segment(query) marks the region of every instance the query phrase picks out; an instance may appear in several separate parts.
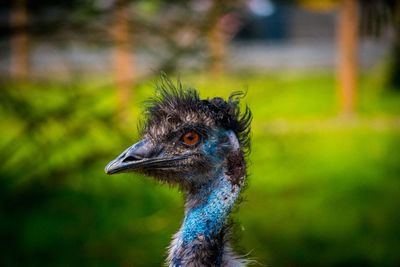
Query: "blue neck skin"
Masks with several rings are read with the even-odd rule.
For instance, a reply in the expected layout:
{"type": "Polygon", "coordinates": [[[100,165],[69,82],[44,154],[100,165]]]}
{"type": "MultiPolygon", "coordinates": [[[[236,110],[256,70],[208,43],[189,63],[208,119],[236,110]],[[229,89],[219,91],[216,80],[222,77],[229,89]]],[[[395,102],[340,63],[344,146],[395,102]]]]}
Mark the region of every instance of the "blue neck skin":
{"type": "Polygon", "coordinates": [[[220,266],[222,261],[225,249],[224,234],[225,229],[224,226],[234,204],[240,193],[240,186],[232,184],[225,172],[225,168],[220,167],[214,179],[205,184],[195,192],[187,194],[186,201],[185,217],[179,232],[175,236],[174,240],[170,246],[169,261],[169,266],[178,267],[189,266],[203,266],[206,262],[215,266],[220,266]]]}
{"type": "Polygon", "coordinates": [[[220,232],[240,192],[238,185],[232,185],[227,176],[223,167],[221,167],[217,172],[216,178],[206,184],[196,192],[187,194],[186,208],[184,221],[181,230],[181,238],[184,245],[194,240],[199,237],[203,239],[203,237],[212,239],[217,234],[220,232]]]}

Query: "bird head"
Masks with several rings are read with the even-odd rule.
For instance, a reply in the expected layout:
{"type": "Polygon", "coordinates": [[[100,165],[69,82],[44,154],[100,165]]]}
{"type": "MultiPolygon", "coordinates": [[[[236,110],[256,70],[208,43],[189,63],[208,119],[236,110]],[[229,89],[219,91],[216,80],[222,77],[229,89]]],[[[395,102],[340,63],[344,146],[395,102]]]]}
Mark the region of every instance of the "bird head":
{"type": "Polygon", "coordinates": [[[249,137],[251,117],[251,113],[247,106],[244,113],[240,113],[239,100],[243,93],[238,92],[234,93],[226,100],[221,98],[201,99],[197,91],[190,88],[183,88],[179,81],[175,86],[168,78],[163,78],[157,86],[157,96],[146,103],[145,117],[142,124],[141,134],[142,139],[128,148],[114,160],[107,165],[105,170],[107,174],[113,174],[125,172],[138,172],[172,184],[178,184],[185,188],[192,188],[208,181],[215,175],[216,170],[223,166],[232,169],[232,164],[240,165],[240,171],[245,171],[244,157],[249,148],[250,142],[249,137]]]}

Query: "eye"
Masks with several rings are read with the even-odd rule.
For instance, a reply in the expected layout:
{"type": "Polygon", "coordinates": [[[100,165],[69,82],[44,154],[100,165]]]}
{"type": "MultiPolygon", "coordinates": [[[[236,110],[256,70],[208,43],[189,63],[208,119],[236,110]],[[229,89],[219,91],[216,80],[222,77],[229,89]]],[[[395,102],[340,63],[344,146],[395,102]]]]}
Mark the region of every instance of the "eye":
{"type": "Polygon", "coordinates": [[[181,137],[181,141],[187,145],[194,145],[198,143],[200,139],[200,137],[198,133],[194,131],[188,131],[181,137]]]}

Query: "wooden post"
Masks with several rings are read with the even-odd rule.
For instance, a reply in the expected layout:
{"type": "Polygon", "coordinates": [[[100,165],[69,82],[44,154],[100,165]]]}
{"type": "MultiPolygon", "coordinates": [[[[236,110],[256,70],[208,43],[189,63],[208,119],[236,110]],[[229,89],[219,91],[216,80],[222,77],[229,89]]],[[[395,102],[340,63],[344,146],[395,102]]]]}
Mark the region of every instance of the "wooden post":
{"type": "Polygon", "coordinates": [[[10,73],[12,78],[23,80],[28,78],[29,72],[30,63],[29,38],[27,30],[28,23],[28,19],[27,4],[26,0],[15,0],[11,14],[10,20],[13,33],[11,40],[11,60],[10,73]]]}
{"type": "Polygon", "coordinates": [[[357,77],[358,73],[358,28],[359,24],[358,11],[358,0],[342,0],[338,20],[337,31],[338,51],[337,74],[338,86],[340,98],[340,104],[341,112],[346,115],[350,115],[355,112],[356,102],[357,77]]]}
{"type": "Polygon", "coordinates": [[[227,37],[222,26],[220,22],[220,18],[217,18],[211,28],[208,34],[208,41],[209,53],[210,61],[209,70],[212,75],[219,76],[225,72],[225,68],[227,53],[227,37]]]}
{"type": "Polygon", "coordinates": [[[126,113],[131,97],[131,90],[134,83],[134,73],[133,56],[131,52],[133,45],[130,29],[130,19],[128,7],[128,1],[124,0],[116,0],[114,10],[112,27],[111,32],[114,43],[113,52],[112,54],[114,79],[118,94],[117,99],[118,103],[117,103],[119,114],[123,119],[127,119],[126,113]]]}
{"type": "Polygon", "coordinates": [[[229,36],[226,31],[223,19],[225,6],[229,3],[229,1],[221,0],[213,0],[210,8],[208,12],[208,20],[209,25],[207,33],[207,40],[209,60],[209,71],[211,75],[215,76],[219,76],[225,73],[226,67],[226,62],[228,50],[228,40],[229,36]]]}

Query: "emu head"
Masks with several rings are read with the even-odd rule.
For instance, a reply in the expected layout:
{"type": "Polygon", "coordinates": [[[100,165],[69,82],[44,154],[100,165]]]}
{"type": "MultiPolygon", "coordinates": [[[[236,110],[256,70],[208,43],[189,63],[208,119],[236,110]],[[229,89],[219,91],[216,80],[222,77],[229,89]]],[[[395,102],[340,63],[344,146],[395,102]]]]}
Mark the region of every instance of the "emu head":
{"type": "Polygon", "coordinates": [[[124,172],[139,172],[169,183],[177,184],[186,189],[193,189],[202,184],[207,182],[213,178],[217,169],[225,166],[228,170],[245,173],[244,155],[248,151],[250,142],[249,137],[251,117],[251,111],[246,107],[245,112],[241,115],[239,105],[239,99],[243,94],[239,92],[233,93],[227,101],[219,97],[210,99],[200,99],[197,91],[189,88],[183,88],[179,81],[176,86],[165,77],[157,87],[158,95],[147,102],[146,114],[141,131],[142,140],[136,143],[127,149],[119,156],[107,165],[105,170],[107,174],[112,174],[124,172]]]}

